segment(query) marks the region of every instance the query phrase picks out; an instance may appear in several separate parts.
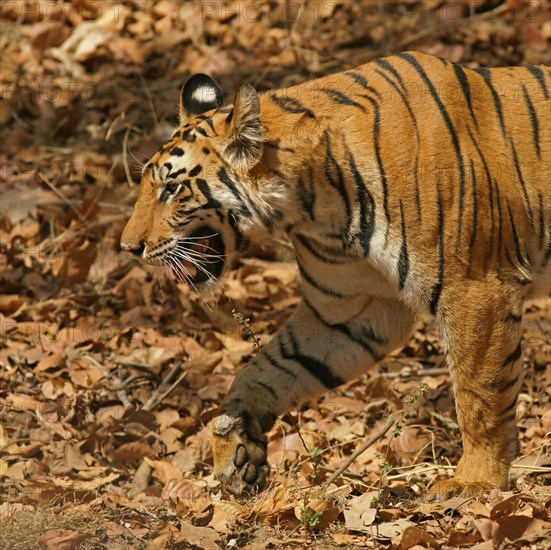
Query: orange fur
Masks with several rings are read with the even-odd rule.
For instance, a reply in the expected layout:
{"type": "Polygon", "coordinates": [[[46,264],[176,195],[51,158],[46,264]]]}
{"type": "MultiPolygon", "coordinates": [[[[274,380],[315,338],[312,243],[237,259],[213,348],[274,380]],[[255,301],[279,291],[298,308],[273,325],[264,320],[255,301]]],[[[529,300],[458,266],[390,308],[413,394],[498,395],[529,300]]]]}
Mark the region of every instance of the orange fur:
{"type": "MultiPolygon", "coordinates": [[[[192,119],[183,112],[182,126],[146,166],[135,209],[122,237],[123,246],[151,264],[176,262],[174,249],[189,251],[192,232],[204,225],[221,237],[224,256],[231,256],[248,242],[287,232],[293,242],[304,281],[305,299],[277,337],[237,377],[213,425],[215,471],[229,490],[238,493],[263,484],[267,474],[264,432],[271,427],[275,417],[299,403],[356,376],[394,348],[404,343],[419,313],[430,309],[439,321],[453,376],[464,452],[454,479],[434,488],[435,492],[459,489],[475,493],[490,487],[506,488],[510,463],[516,453],[515,403],[520,383],[520,324],[523,302],[530,291],[550,293],[551,199],[551,127],[549,103],[551,80],[548,67],[519,67],[473,71],[429,55],[408,53],[377,60],[359,68],[258,96],[250,86],[240,91],[234,108],[214,108],[192,119]],[[159,196],[171,183],[180,189],[163,202],[159,196]]],[[[192,255],[214,248],[208,238],[192,255]]]]}

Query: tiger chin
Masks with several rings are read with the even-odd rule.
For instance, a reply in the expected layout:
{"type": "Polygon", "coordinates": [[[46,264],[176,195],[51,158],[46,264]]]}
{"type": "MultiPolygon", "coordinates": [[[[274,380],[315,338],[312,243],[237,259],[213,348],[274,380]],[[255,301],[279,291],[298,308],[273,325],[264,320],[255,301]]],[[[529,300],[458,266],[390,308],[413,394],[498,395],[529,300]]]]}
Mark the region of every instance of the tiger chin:
{"type": "Polygon", "coordinates": [[[214,473],[226,490],[237,495],[260,489],[269,477],[265,436],[281,413],[354,379],[406,341],[422,313],[432,312],[439,325],[453,379],[457,413],[464,449],[453,478],[439,482],[430,491],[442,497],[459,492],[477,494],[491,488],[507,489],[510,464],[518,452],[515,416],[517,395],[521,384],[521,325],[525,298],[551,293],[551,173],[550,68],[537,66],[471,70],[431,55],[409,52],[378,59],[360,67],[295,86],[259,94],[249,85],[239,88],[233,105],[224,106],[221,88],[208,75],[194,75],[183,87],[180,104],[180,124],[173,135],[145,165],[136,205],[121,238],[121,247],[146,263],[171,267],[176,277],[193,285],[221,277],[228,258],[252,242],[286,234],[293,244],[303,285],[303,300],[273,340],[238,373],[213,423],[214,473]]]}

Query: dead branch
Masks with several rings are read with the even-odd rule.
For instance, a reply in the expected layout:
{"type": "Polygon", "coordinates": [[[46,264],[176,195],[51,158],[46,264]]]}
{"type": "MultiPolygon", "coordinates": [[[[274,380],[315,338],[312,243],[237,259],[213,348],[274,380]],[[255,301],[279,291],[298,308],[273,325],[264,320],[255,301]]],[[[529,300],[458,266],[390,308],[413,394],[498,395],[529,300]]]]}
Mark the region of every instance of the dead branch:
{"type": "Polygon", "coordinates": [[[325,485],[329,485],[334,481],[365,451],[376,442],[385,436],[385,435],[395,422],[395,419],[391,414],[380,431],[375,434],[355,451],[339,469],[338,469],[326,480],[325,485]]]}

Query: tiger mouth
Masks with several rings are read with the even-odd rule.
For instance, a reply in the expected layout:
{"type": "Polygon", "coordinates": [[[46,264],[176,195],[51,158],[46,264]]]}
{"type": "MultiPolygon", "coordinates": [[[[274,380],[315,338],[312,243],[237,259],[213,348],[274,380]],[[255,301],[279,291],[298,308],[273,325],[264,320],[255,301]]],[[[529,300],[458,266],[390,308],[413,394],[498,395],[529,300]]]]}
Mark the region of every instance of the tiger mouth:
{"type": "Polygon", "coordinates": [[[208,226],[204,226],[189,236],[178,241],[167,259],[167,265],[171,268],[173,277],[178,281],[188,284],[198,284],[218,279],[223,271],[225,250],[224,241],[218,233],[208,226]]]}

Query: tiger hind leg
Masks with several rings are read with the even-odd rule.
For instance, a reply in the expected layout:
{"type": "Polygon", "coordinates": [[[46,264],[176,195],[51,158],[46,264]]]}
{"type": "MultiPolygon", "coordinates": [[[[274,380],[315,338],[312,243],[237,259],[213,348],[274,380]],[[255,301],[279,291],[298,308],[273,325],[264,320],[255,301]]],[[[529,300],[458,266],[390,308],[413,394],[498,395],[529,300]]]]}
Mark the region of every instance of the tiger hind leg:
{"type": "Polygon", "coordinates": [[[496,292],[491,292],[483,284],[451,292],[448,296],[449,309],[441,301],[441,310],[445,312],[440,316],[442,331],[448,352],[448,359],[453,377],[457,415],[462,437],[464,453],[458,464],[453,478],[436,483],[428,493],[433,498],[445,499],[455,494],[478,495],[491,488],[507,489],[510,464],[518,452],[518,440],[515,420],[517,395],[521,384],[521,329],[522,291],[513,285],[509,288],[501,288],[496,292]]]}

